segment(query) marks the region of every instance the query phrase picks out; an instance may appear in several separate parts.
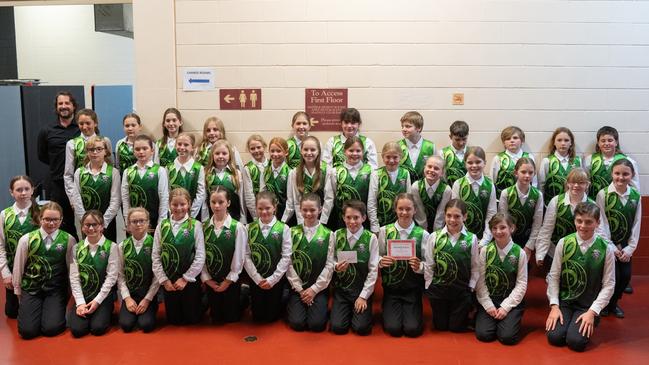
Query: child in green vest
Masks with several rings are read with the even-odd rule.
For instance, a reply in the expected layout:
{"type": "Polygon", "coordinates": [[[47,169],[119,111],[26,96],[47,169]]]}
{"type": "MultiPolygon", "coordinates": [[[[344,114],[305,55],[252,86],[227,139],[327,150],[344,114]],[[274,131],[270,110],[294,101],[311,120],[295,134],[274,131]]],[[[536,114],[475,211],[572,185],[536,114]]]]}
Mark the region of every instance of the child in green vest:
{"type": "Polygon", "coordinates": [[[301,214],[300,205],[301,198],[304,194],[313,193],[318,195],[322,204],[322,211],[320,215],[320,222],[327,225],[334,203],[334,193],[332,189],[331,182],[335,177],[335,169],[328,167],[325,163],[321,161],[321,150],[319,141],[316,137],[308,136],[303,139],[301,146],[300,161],[296,169],[290,170],[287,187],[287,202],[286,209],[282,218],[282,222],[288,222],[295,213],[298,224],[302,224],[303,218],[301,214]]]}
{"type": "Polygon", "coordinates": [[[433,142],[425,139],[421,136],[424,124],[424,120],[422,115],[415,111],[411,111],[404,114],[400,119],[401,125],[401,131],[404,138],[398,141],[400,147],[402,151],[402,156],[399,165],[408,170],[410,174],[410,178],[413,182],[424,177],[424,167],[426,162],[429,157],[435,155],[435,146],[433,142]]]}
{"type": "Polygon", "coordinates": [[[410,192],[413,196],[416,208],[415,217],[415,221],[428,232],[432,232],[444,226],[444,208],[447,202],[451,199],[452,193],[451,188],[443,180],[444,172],[444,160],[439,156],[430,156],[427,160],[424,169],[424,177],[411,185],[410,192]]]}
{"type": "Polygon", "coordinates": [[[359,130],[362,123],[361,117],[359,111],[355,108],[347,108],[341,110],[340,117],[342,133],[330,138],[324,148],[322,160],[330,166],[335,167],[343,165],[346,160],[345,147],[346,141],[352,137],[356,137],[361,140],[363,149],[361,151],[362,163],[368,163],[374,170],[378,167],[376,146],[373,141],[369,138],[360,134],[359,130]]]}
{"type": "Polygon", "coordinates": [[[118,278],[118,287],[122,300],[119,316],[119,324],[123,331],[128,333],[134,330],[137,325],[145,334],[155,330],[158,303],[156,295],[160,286],[153,273],[152,266],[152,257],[153,237],[148,233],[149,219],[149,214],[146,209],[139,207],[132,208],[127,212],[126,225],[130,236],[118,246],[120,257],[120,274],[118,278]]]}
{"type": "Polygon", "coordinates": [[[137,160],[134,154],[133,145],[135,137],[141,133],[141,120],[138,114],[134,113],[128,113],[123,118],[123,126],[125,137],[117,141],[115,149],[115,164],[122,174],[128,167],[133,165],[137,160]]]}
{"type": "Polygon", "coordinates": [[[424,248],[424,273],[426,294],[429,298],[433,314],[433,326],[436,330],[445,331],[461,332],[466,330],[468,314],[472,306],[472,294],[474,290],[479,276],[478,257],[478,242],[476,235],[466,229],[465,224],[467,217],[467,204],[461,199],[451,199],[445,207],[445,227],[430,234],[424,248]]]}
{"type": "Polygon", "coordinates": [[[457,120],[451,124],[449,130],[449,137],[452,144],[439,150],[439,154],[445,162],[445,181],[447,185],[452,187],[454,185],[455,181],[463,177],[466,173],[466,169],[464,163],[464,158],[467,148],[467,143],[469,132],[469,125],[464,121],[457,120]]]}
{"type": "MultiPolygon", "coordinates": [[[[167,172],[165,168],[153,162],[154,142],[150,136],[141,134],[136,137],[134,143],[134,153],[137,159],[136,163],[125,170],[122,175],[121,192],[121,198],[123,212],[128,212],[131,207],[143,207],[150,213],[149,226],[149,231],[153,232],[156,226],[160,224],[163,219],[167,217],[168,211],[169,193],[167,172]]],[[[123,221],[127,221],[126,215],[123,221]]]]}
{"type": "Polygon", "coordinates": [[[107,332],[110,326],[115,294],[114,288],[119,274],[119,257],[117,245],[103,235],[104,228],[103,215],[98,210],[87,210],[80,221],[85,239],[74,245],[73,250],[73,262],[70,266],[69,274],[71,291],[75,304],[68,314],[68,324],[75,338],[83,337],[89,333],[99,336],[107,332]]]}
{"type": "Polygon", "coordinates": [[[79,221],[87,210],[98,210],[103,212],[103,221],[105,225],[103,234],[112,241],[116,240],[117,232],[115,218],[119,212],[120,206],[120,174],[113,164],[110,149],[105,139],[98,136],[90,137],[85,145],[86,153],[83,165],[75,171],[74,177],[73,192],[70,199],[71,204],[79,221]]]}
{"type": "Polygon", "coordinates": [[[597,234],[596,230],[600,224],[600,209],[592,202],[579,202],[574,211],[576,231],[560,239],[556,246],[555,257],[547,278],[548,285],[547,294],[551,309],[546,322],[547,337],[550,344],[557,346],[567,345],[571,350],[580,352],[584,351],[599,321],[599,314],[608,303],[614,291],[615,283],[615,261],[614,250],[603,237],[597,234]]]}
{"type": "Polygon", "coordinates": [[[422,309],[422,294],[424,282],[424,270],[422,250],[422,246],[427,240],[429,234],[425,229],[415,224],[414,217],[416,210],[413,195],[408,193],[400,193],[394,200],[394,209],[397,214],[396,221],[380,228],[378,239],[379,253],[381,257],[379,263],[383,288],[383,301],[382,305],[384,330],[395,338],[404,335],[408,337],[419,337],[423,332],[422,309]],[[396,240],[408,240],[412,246],[412,253],[409,257],[392,255],[391,244],[396,240]]]}
{"type": "Polygon", "coordinates": [[[376,235],[381,227],[394,222],[397,217],[393,206],[395,198],[398,194],[408,192],[411,185],[410,175],[407,169],[400,166],[399,162],[403,153],[398,143],[394,142],[387,142],[382,149],[382,158],[385,166],[372,171],[370,178],[370,182],[367,201],[368,214],[370,222],[370,230],[376,235]]]}
{"type": "MultiPolygon", "coordinates": [[[[213,145],[220,140],[227,140],[226,135],[225,126],[222,120],[217,117],[213,116],[206,119],[203,126],[203,133],[201,143],[194,156],[195,160],[206,168],[210,160],[210,152],[213,145]]],[[[243,164],[239,152],[235,146],[232,146],[232,158],[237,169],[242,170],[243,168],[243,164]]]]}
{"type": "Polygon", "coordinates": [[[452,190],[452,195],[453,199],[461,199],[466,203],[467,209],[467,216],[465,224],[468,231],[476,235],[478,239],[490,240],[490,234],[488,228],[488,223],[491,218],[497,211],[497,202],[495,186],[492,180],[483,174],[486,159],[486,155],[483,149],[477,146],[473,146],[468,149],[464,156],[464,160],[467,171],[466,175],[455,181],[452,190]]]}
{"type": "Polygon", "coordinates": [[[51,202],[42,206],[38,220],[40,228],[22,236],[18,242],[12,273],[14,293],[20,300],[17,321],[18,332],[23,339],[30,339],[43,335],[49,337],[55,336],[63,332],[66,324],[65,313],[68,300],[68,268],[73,259],[73,247],[76,242],[72,236],[64,231],[60,230],[63,214],[62,209],[58,203],[51,202]]]}
{"type": "Polygon", "coordinates": [[[296,169],[301,160],[301,147],[302,143],[309,134],[311,127],[311,118],[305,111],[298,111],[293,115],[291,124],[292,130],[292,135],[287,141],[289,149],[288,150],[287,162],[291,169],[296,169]]]}
{"type": "Polygon", "coordinates": [[[15,319],[18,315],[19,304],[18,297],[14,294],[14,290],[12,280],[12,273],[17,244],[20,237],[36,229],[39,209],[33,197],[33,182],[28,176],[20,175],[12,178],[9,184],[9,190],[11,195],[15,201],[13,205],[0,211],[0,274],[6,291],[5,308],[5,314],[8,318],[15,319]]]}
{"type": "Polygon", "coordinates": [[[516,228],[512,234],[513,242],[525,250],[526,255],[530,257],[543,222],[543,212],[544,206],[542,193],[535,187],[531,183],[535,174],[535,165],[533,160],[527,157],[522,157],[516,163],[514,171],[516,179],[516,183],[502,191],[498,208],[499,212],[507,213],[515,221],[516,228]]]}
{"type": "Polygon", "coordinates": [[[207,297],[210,310],[210,315],[213,323],[226,323],[239,321],[241,314],[240,298],[241,286],[239,279],[245,260],[245,246],[247,242],[247,231],[242,223],[233,218],[227,211],[231,205],[230,191],[223,186],[217,185],[210,192],[210,204],[213,215],[203,224],[206,254],[205,264],[202,270],[201,279],[206,287],[207,297]]]}
{"type": "Polygon", "coordinates": [[[378,274],[377,270],[379,261],[378,242],[377,237],[368,230],[364,229],[363,224],[367,217],[365,204],[358,200],[349,200],[344,203],[342,210],[346,227],[335,231],[336,247],[335,257],[334,296],[331,312],[331,331],[335,334],[346,334],[350,329],[361,336],[370,335],[372,328],[372,296],[378,274]]]}
{"type": "MultiPolygon", "coordinates": [[[[231,197],[228,211],[231,217],[240,222],[246,224],[246,216],[244,200],[244,191],[241,173],[236,167],[233,152],[234,151],[230,143],[224,139],[220,139],[213,144],[210,150],[210,159],[205,169],[205,186],[207,191],[211,192],[215,187],[220,186],[228,190],[228,196],[231,197]]],[[[206,220],[213,213],[211,208],[209,194],[205,194],[208,195],[206,204],[203,204],[202,213],[203,220],[206,220]]]]}
{"type": "Polygon", "coordinates": [[[552,198],[557,195],[565,193],[565,182],[568,174],[574,167],[581,167],[581,158],[576,156],[575,149],[574,135],[571,130],[565,127],[559,127],[554,131],[550,140],[550,154],[543,159],[538,174],[538,186],[543,194],[545,206],[547,206],[552,198]]]}
{"type": "Polygon", "coordinates": [[[309,330],[315,332],[323,332],[327,327],[328,288],[332,277],[334,265],[334,250],[336,243],[334,233],[319,222],[319,216],[322,209],[320,198],[316,193],[306,193],[301,198],[300,207],[303,223],[291,228],[292,246],[292,259],[286,275],[292,289],[289,295],[287,307],[287,321],[290,327],[297,331],[309,330]]]}
{"type": "Polygon", "coordinates": [[[640,193],[630,185],[635,173],[633,164],[627,159],[620,159],[612,163],[611,169],[612,173],[612,182],[607,188],[600,190],[596,198],[597,205],[604,214],[601,217],[604,235],[615,247],[614,253],[616,258],[615,267],[615,291],[608,305],[600,314],[604,317],[609,312],[620,318],[624,318],[624,311],[617,305],[624,291],[630,281],[632,272],[631,265],[631,260],[639,240],[642,210],[640,193]]]}
{"type": "Polygon", "coordinates": [[[249,162],[245,164],[244,169],[242,169],[242,176],[244,188],[244,197],[246,208],[247,218],[247,222],[251,222],[257,218],[256,213],[256,196],[264,187],[263,174],[266,167],[269,163],[265,155],[266,143],[262,136],[258,134],[252,134],[247,141],[247,149],[252,158],[249,162]]]}
{"type": "Polygon", "coordinates": [[[282,294],[285,282],[284,276],[291,262],[291,238],[290,227],[276,219],[277,199],[271,191],[262,191],[257,196],[256,203],[258,219],[248,225],[248,242],[246,246],[244,267],[253,283],[250,288],[252,317],[254,322],[272,322],[278,319],[282,310],[282,294]]]}
{"type": "Polygon", "coordinates": [[[183,121],[179,110],[173,107],[165,110],[163,114],[162,127],[163,137],[155,142],[155,148],[154,161],[162,166],[167,166],[172,163],[178,155],[176,149],[176,139],[179,134],[183,132],[183,121]]]}
{"type": "Polygon", "coordinates": [[[163,287],[167,322],[172,325],[195,324],[199,322],[203,313],[201,300],[202,294],[199,276],[205,263],[205,248],[202,224],[189,216],[189,208],[191,204],[191,198],[188,192],[183,188],[176,188],[171,191],[169,197],[169,203],[171,214],[169,219],[163,219],[155,231],[152,252],[152,268],[157,280],[163,287]]]}
{"type": "MultiPolygon", "coordinates": [[[[587,193],[590,182],[588,175],[583,168],[575,168],[571,170],[566,179],[566,193],[554,197],[550,202],[547,207],[543,223],[535,244],[536,256],[536,261],[538,266],[543,267],[546,254],[551,258],[554,257],[555,247],[556,243],[562,238],[575,231],[573,211],[579,202],[590,202],[594,204],[594,201],[588,197],[587,193]]],[[[598,226],[598,234],[603,234],[603,228],[598,226]]]]}
{"type": "MultiPolygon", "coordinates": [[[[495,184],[497,197],[500,197],[501,191],[515,184],[516,178],[514,172],[514,168],[517,161],[522,157],[528,157],[534,161],[533,154],[523,151],[522,146],[525,142],[525,134],[519,127],[513,126],[509,126],[502,130],[501,135],[501,140],[506,150],[497,154],[492,161],[491,170],[491,177],[495,184]]],[[[535,177],[532,183],[535,187],[538,184],[535,177]]]]}
{"type": "MultiPolygon", "coordinates": [[[[333,211],[329,221],[329,227],[333,230],[345,227],[342,208],[346,200],[358,200],[367,202],[369,193],[370,179],[372,168],[369,164],[363,162],[362,158],[363,148],[363,141],[358,137],[354,136],[349,138],[345,142],[344,151],[346,159],[343,164],[335,167],[335,179],[331,180],[332,189],[335,193],[335,197],[333,211]]],[[[364,220],[364,226],[366,230],[370,228],[369,221],[364,220]]]]}
{"type": "Polygon", "coordinates": [[[167,166],[169,181],[169,189],[183,188],[188,191],[193,202],[190,211],[191,218],[198,218],[202,207],[206,200],[205,177],[205,171],[202,165],[195,161],[193,157],[195,142],[195,137],[191,134],[182,132],[176,139],[176,150],[178,155],[173,162],[167,166]]]}
{"type": "MultiPolygon", "coordinates": [[[[288,179],[291,169],[286,160],[288,153],[288,144],[282,137],[275,137],[269,141],[269,148],[270,162],[263,171],[264,189],[271,192],[276,196],[278,202],[276,212],[276,218],[280,221],[283,216],[286,208],[288,189],[288,179]]],[[[286,224],[290,226],[294,225],[294,219],[286,224]]]]}
{"type": "Polygon", "coordinates": [[[527,257],[525,251],[512,240],[512,234],[516,229],[513,217],[506,213],[498,212],[490,221],[490,227],[494,240],[481,249],[479,263],[480,274],[476,289],[477,299],[479,303],[478,310],[476,317],[475,331],[477,339],[484,342],[490,342],[496,340],[506,345],[514,345],[520,340],[521,321],[524,313],[524,298],[527,287],[527,257]]]}
{"type": "Polygon", "coordinates": [[[595,199],[598,192],[602,189],[606,188],[612,181],[611,170],[611,163],[626,157],[634,166],[636,173],[631,182],[633,187],[640,191],[639,171],[636,162],[621,151],[618,131],[614,127],[604,126],[597,131],[597,141],[595,153],[584,158],[584,169],[588,172],[591,179],[591,186],[588,194],[591,199],[595,199]]]}

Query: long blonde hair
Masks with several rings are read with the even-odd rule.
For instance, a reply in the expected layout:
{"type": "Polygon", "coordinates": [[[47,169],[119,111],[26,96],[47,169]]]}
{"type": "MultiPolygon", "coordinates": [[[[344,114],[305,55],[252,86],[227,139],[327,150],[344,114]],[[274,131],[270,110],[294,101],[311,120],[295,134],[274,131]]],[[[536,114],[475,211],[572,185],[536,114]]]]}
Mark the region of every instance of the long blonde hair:
{"type": "Polygon", "coordinates": [[[202,150],[210,143],[207,137],[207,130],[210,124],[210,123],[214,123],[216,127],[221,133],[221,139],[226,139],[226,135],[225,128],[223,121],[219,118],[215,116],[213,116],[206,119],[204,123],[203,128],[202,140],[200,145],[198,151],[202,150]]]}
{"type": "Polygon", "coordinates": [[[229,155],[229,159],[227,163],[227,167],[230,171],[232,177],[232,181],[236,191],[238,191],[240,185],[239,172],[236,168],[234,154],[233,149],[231,145],[228,141],[224,139],[220,139],[215,142],[210,149],[209,158],[207,163],[205,176],[206,182],[206,186],[208,186],[208,177],[210,172],[215,165],[214,161],[213,154],[216,148],[223,147],[227,148],[229,155]]]}
{"type": "MultiPolygon", "coordinates": [[[[321,186],[321,165],[321,146],[319,141],[316,137],[312,136],[306,136],[300,145],[303,146],[307,141],[311,141],[316,144],[318,152],[318,156],[314,162],[314,170],[312,186],[311,192],[315,192],[319,190],[321,186]]],[[[296,171],[296,184],[299,192],[302,196],[305,192],[304,181],[304,169],[305,163],[303,153],[296,171]]]]}

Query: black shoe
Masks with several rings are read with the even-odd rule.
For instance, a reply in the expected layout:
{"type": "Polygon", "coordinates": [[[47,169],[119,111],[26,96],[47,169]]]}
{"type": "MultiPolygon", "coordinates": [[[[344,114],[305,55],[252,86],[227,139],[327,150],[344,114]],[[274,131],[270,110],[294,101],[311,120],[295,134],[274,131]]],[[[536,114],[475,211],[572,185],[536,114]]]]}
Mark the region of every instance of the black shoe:
{"type": "Polygon", "coordinates": [[[600,311],[600,316],[603,317],[607,317],[609,315],[609,311],[608,307],[605,308],[600,311]]]}
{"type": "Polygon", "coordinates": [[[624,293],[629,294],[633,294],[634,291],[630,283],[624,290],[624,293]]]}
{"type": "Polygon", "coordinates": [[[615,306],[615,307],[612,311],[615,317],[620,318],[624,318],[625,316],[624,311],[619,306],[615,306]]]}

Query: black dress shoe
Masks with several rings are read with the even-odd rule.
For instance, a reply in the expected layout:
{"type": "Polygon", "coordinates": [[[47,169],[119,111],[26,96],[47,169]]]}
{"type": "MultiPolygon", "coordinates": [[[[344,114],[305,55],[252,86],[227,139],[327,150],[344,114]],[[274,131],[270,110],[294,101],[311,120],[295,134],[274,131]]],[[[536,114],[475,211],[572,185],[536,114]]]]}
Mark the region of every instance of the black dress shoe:
{"type": "Polygon", "coordinates": [[[600,311],[600,316],[603,317],[607,317],[609,315],[609,311],[608,307],[606,307],[600,311]]]}
{"type": "Polygon", "coordinates": [[[634,291],[630,283],[624,290],[624,293],[629,294],[633,294],[634,291]]]}
{"type": "Polygon", "coordinates": [[[616,316],[614,317],[620,318],[624,318],[625,316],[624,311],[618,306],[616,306],[612,311],[612,313],[616,316]]]}

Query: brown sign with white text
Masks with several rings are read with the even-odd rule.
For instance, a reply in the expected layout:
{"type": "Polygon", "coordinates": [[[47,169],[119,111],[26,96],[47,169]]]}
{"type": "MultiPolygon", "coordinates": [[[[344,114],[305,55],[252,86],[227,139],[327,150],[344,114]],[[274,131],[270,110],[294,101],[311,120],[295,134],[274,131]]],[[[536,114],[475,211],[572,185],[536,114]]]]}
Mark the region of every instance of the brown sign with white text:
{"type": "Polygon", "coordinates": [[[340,111],[348,107],[348,89],[305,89],[305,111],[311,116],[312,131],[341,131],[340,118],[340,111]]]}

